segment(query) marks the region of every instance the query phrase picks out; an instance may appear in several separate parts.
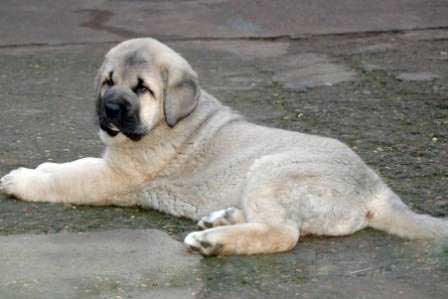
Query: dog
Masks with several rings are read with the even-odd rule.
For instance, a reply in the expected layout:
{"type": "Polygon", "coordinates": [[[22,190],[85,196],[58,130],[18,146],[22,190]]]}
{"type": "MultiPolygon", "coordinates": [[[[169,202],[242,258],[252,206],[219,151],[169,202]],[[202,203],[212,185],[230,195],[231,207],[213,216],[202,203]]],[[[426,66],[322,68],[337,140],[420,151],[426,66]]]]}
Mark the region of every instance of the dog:
{"type": "Polygon", "coordinates": [[[222,104],[199,86],[198,76],[186,60],[169,47],[150,37],[125,41],[112,48],[106,55],[96,77],[96,109],[100,137],[106,147],[102,158],[86,158],[63,164],[43,163],[35,169],[19,168],[1,178],[0,187],[4,193],[26,201],[41,201],[95,205],[141,206],[196,220],[201,230],[189,233],[184,241],[188,248],[205,256],[263,254],[287,251],[295,247],[300,237],[307,235],[344,236],[369,227],[412,239],[440,239],[448,236],[448,221],[412,212],[375,172],[371,169],[346,145],[334,139],[261,126],[247,122],[242,116],[222,104]]]}

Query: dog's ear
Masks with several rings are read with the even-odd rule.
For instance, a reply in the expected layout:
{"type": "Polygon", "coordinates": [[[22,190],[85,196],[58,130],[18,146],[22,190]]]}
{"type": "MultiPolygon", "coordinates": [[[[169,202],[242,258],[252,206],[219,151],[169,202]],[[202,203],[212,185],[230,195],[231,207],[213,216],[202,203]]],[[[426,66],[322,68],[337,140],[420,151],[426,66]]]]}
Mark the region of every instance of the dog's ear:
{"type": "Polygon", "coordinates": [[[162,76],[164,77],[164,111],[165,119],[169,127],[174,127],[178,122],[192,113],[197,106],[200,93],[200,88],[199,88],[197,75],[193,70],[177,69],[171,69],[171,70],[163,72],[162,76]]]}

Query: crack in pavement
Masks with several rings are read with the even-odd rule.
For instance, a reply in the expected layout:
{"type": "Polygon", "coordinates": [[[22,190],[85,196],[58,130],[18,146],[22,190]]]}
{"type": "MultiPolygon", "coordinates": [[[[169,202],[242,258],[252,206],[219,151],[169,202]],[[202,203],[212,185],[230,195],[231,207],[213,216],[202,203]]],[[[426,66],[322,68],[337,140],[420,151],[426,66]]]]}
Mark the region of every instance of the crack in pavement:
{"type": "Polygon", "coordinates": [[[81,9],[79,10],[75,10],[76,13],[89,13],[90,17],[88,21],[81,23],[80,26],[83,27],[99,31],[103,31],[117,35],[124,38],[129,38],[137,36],[142,34],[140,33],[122,28],[116,26],[106,25],[107,22],[111,19],[114,14],[108,10],[94,9],[81,9]]]}
{"type": "MultiPolygon", "coordinates": [[[[335,33],[314,34],[292,35],[255,36],[227,37],[202,37],[198,36],[186,37],[176,37],[161,35],[154,35],[151,37],[167,42],[200,41],[206,42],[209,41],[268,41],[274,42],[281,41],[291,41],[310,40],[315,38],[330,37],[345,37],[349,38],[372,37],[383,34],[400,34],[412,32],[422,32],[437,30],[448,30],[448,26],[437,26],[435,27],[404,29],[399,29],[355,32],[335,33]]],[[[53,43],[49,42],[22,44],[10,44],[0,45],[0,50],[4,49],[42,47],[65,47],[74,46],[97,45],[105,45],[118,43],[124,40],[120,39],[115,40],[110,40],[94,42],[69,42],[53,43]]],[[[100,21],[95,21],[97,28],[110,32],[115,32],[119,35],[125,38],[132,38],[143,37],[146,35],[139,33],[113,26],[104,26],[103,23],[109,16],[105,12],[107,11],[97,12],[101,14],[100,21]],[[98,23],[101,25],[98,27],[98,23]]],[[[89,21],[88,21],[81,24],[81,26],[86,27],[95,25],[89,21]]],[[[434,40],[446,40],[440,38],[434,40]]]]}

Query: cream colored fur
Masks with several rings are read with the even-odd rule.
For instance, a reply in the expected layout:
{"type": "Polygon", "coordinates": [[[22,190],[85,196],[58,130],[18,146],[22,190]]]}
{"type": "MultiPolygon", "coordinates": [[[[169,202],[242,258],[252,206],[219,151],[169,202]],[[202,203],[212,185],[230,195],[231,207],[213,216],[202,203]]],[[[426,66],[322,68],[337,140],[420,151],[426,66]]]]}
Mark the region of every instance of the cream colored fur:
{"type": "Polygon", "coordinates": [[[335,236],[347,235],[369,226],[408,238],[439,238],[448,236],[448,221],[413,213],[351,149],[337,140],[255,125],[249,122],[201,89],[197,104],[191,113],[172,127],[168,126],[164,117],[164,102],[169,91],[182,85],[168,82],[178,82],[187,75],[196,80],[196,75],[187,62],[176,52],[155,40],[150,38],[129,40],[111,49],[98,73],[97,88],[99,95],[104,94],[106,87],[100,83],[114,70],[116,85],[129,86],[138,74],[151,86],[155,96],[147,94],[140,98],[141,109],[140,116],[149,133],[140,141],[133,141],[120,134],[113,138],[100,130],[100,136],[106,146],[103,158],[88,158],[64,164],[45,163],[34,169],[20,168],[9,173],[1,179],[1,189],[6,193],[27,201],[43,201],[98,205],[142,206],[197,220],[203,231],[193,232],[184,239],[187,247],[206,255],[221,255],[270,253],[289,250],[295,246],[300,236],[308,234],[335,236]],[[149,66],[123,67],[123,56],[136,51],[151,62],[149,66]]]}

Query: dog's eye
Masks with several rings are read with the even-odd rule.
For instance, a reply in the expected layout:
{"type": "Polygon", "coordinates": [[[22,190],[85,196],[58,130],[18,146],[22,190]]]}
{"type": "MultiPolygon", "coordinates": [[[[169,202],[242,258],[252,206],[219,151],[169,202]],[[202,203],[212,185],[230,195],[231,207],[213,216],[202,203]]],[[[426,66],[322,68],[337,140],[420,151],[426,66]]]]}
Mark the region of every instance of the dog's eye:
{"type": "Polygon", "coordinates": [[[148,87],[144,86],[139,86],[135,88],[135,93],[140,94],[138,95],[143,94],[147,92],[151,93],[153,95],[152,89],[151,91],[148,87]]]}
{"type": "Polygon", "coordinates": [[[137,86],[134,87],[133,90],[137,95],[142,95],[146,93],[150,93],[154,98],[154,92],[148,87],[144,85],[143,80],[139,79],[138,82],[137,86]]]}

